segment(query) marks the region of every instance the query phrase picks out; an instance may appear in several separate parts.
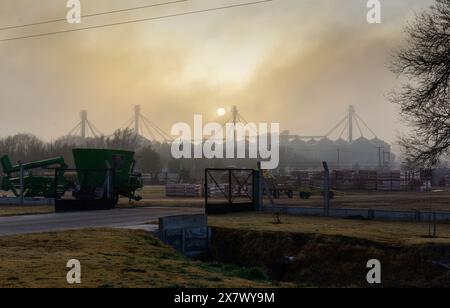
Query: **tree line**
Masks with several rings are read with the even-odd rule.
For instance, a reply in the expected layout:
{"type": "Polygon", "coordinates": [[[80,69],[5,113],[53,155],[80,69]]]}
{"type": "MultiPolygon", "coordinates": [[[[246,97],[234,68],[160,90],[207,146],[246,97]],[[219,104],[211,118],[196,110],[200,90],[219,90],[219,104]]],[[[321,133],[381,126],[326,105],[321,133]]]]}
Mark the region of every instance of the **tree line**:
{"type": "Polygon", "coordinates": [[[76,136],[66,136],[53,141],[46,142],[32,134],[18,134],[11,136],[0,138],[0,156],[8,155],[13,163],[20,161],[26,163],[56,157],[63,157],[70,168],[75,168],[72,153],[73,148],[96,148],[107,149],[130,150],[136,152],[137,168],[142,172],[148,173],[161,171],[162,163],[160,155],[154,148],[152,143],[138,136],[131,130],[118,130],[112,136],[108,137],[103,136],[94,138],[88,138],[84,139],[76,136]]]}

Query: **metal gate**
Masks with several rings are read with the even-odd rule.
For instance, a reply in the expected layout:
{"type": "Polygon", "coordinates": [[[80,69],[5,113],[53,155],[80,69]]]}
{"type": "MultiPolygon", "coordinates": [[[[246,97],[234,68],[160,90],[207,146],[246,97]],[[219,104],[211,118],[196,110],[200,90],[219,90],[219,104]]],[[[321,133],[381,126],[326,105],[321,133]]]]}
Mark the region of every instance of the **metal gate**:
{"type": "Polygon", "coordinates": [[[255,211],[259,192],[258,171],[251,169],[233,169],[227,168],[219,169],[211,168],[205,170],[205,187],[204,191],[206,214],[219,214],[248,211],[255,211]]]}

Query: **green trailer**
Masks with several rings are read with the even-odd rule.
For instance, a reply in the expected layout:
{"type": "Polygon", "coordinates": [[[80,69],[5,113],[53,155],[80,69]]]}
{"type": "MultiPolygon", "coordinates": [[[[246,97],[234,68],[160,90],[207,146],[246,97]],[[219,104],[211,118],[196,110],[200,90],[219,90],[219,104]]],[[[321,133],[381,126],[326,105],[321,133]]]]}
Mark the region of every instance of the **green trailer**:
{"type": "Polygon", "coordinates": [[[115,207],[120,196],[138,201],[143,199],[135,193],[142,187],[141,175],[134,172],[134,152],[129,151],[106,149],[72,149],[75,168],[70,170],[62,157],[27,163],[13,165],[7,155],[0,158],[0,162],[4,171],[1,188],[5,191],[10,191],[18,198],[21,194],[21,188],[23,188],[24,197],[34,197],[54,198],[56,210],[86,210],[115,207]],[[39,176],[32,174],[39,169],[45,169],[39,171],[39,176]]]}
{"type": "Polygon", "coordinates": [[[74,149],[73,154],[80,190],[86,192],[92,191],[99,188],[111,185],[112,190],[115,198],[122,196],[138,201],[142,199],[140,196],[136,195],[136,190],[142,188],[142,183],[140,178],[140,174],[134,173],[134,152],[130,151],[102,149],[74,149]]]}

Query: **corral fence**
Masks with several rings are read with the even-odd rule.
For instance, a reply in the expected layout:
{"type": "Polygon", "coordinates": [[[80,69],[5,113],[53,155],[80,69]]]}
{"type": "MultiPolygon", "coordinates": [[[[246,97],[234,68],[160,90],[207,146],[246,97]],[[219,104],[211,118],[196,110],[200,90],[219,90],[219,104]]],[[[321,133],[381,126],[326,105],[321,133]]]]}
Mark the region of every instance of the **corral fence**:
{"type": "Polygon", "coordinates": [[[161,172],[156,172],[152,173],[143,173],[141,177],[144,185],[152,186],[161,185],[165,185],[178,184],[180,181],[180,177],[179,173],[161,172]]]}
{"type": "MultiPolygon", "coordinates": [[[[388,171],[366,170],[332,170],[330,176],[331,185],[333,189],[344,191],[358,190],[365,191],[416,191],[429,184],[431,180],[431,176],[429,171],[388,171]]],[[[289,176],[285,177],[285,181],[290,181],[304,187],[312,186],[313,187],[321,187],[324,179],[324,175],[323,171],[292,171],[289,176]]]]}
{"type": "Polygon", "coordinates": [[[193,184],[167,184],[165,187],[165,196],[168,197],[174,197],[178,198],[182,197],[187,198],[192,198],[199,197],[203,194],[201,185],[193,184]]]}
{"type": "MultiPolygon", "coordinates": [[[[450,222],[450,212],[415,211],[402,211],[388,210],[366,209],[331,208],[329,211],[327,216],[337,218],[353,219],[370,220],[391,221],[420,222],[431,222],[433,221],[442,223],[443,222],[447,223],[450,222]]],[[[270,213],[274,213],[297,216],[324,216],[322,208],[294,207],[276,206],[274,207],[266,207],[263,211],[270,213]]]]}

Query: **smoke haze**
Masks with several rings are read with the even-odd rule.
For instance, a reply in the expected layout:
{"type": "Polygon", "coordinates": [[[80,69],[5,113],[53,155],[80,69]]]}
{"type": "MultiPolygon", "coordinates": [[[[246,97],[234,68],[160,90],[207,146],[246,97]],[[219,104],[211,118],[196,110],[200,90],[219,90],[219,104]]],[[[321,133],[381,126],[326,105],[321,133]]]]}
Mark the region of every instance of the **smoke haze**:
{"type": "MultiPolygon", "coordinates": [[[[335,1],[329,0],[279,0],[266,4],[154,21],[9,42],[0,42],[0,136],[28,131],[48,140],[67,134],[78,122],[79,110],[88,109],[90,120],[105,134],[110,134],[131,118],[133,105],[141,104],[143,113],[166,131],[176,122],[191,122],[195,113],[217,121],[216,108],[237,105],[248,121],[280,122],[282,128],[301,135],[322,135],[344,116],[348,105],[353,105],[379,137],[392,142],[398,132],[404,130],[395,107],[385,97],[398,83],[386,67],[393,50],[403,43],[403,28],[415,12],[432,4],[431,0],[382,0],[382,25],[371,25],[366,22],[366,1],[356,0],[335,1]]],[[[2,0],[0,4],[0,26],[6,26],[64,17],[67,11],[65,0],[2,0]]],[[[242,0],[194,0],[184,3],[132,12],[83,19],[81,27],[246,2],[242,0]]],[[[82,2],[83,14],[149,4],[153,1],[91,0],[82,2]]],[[[74,28],[64,22],[21,29],[0,31],[1,38],[74,28]]]]}

